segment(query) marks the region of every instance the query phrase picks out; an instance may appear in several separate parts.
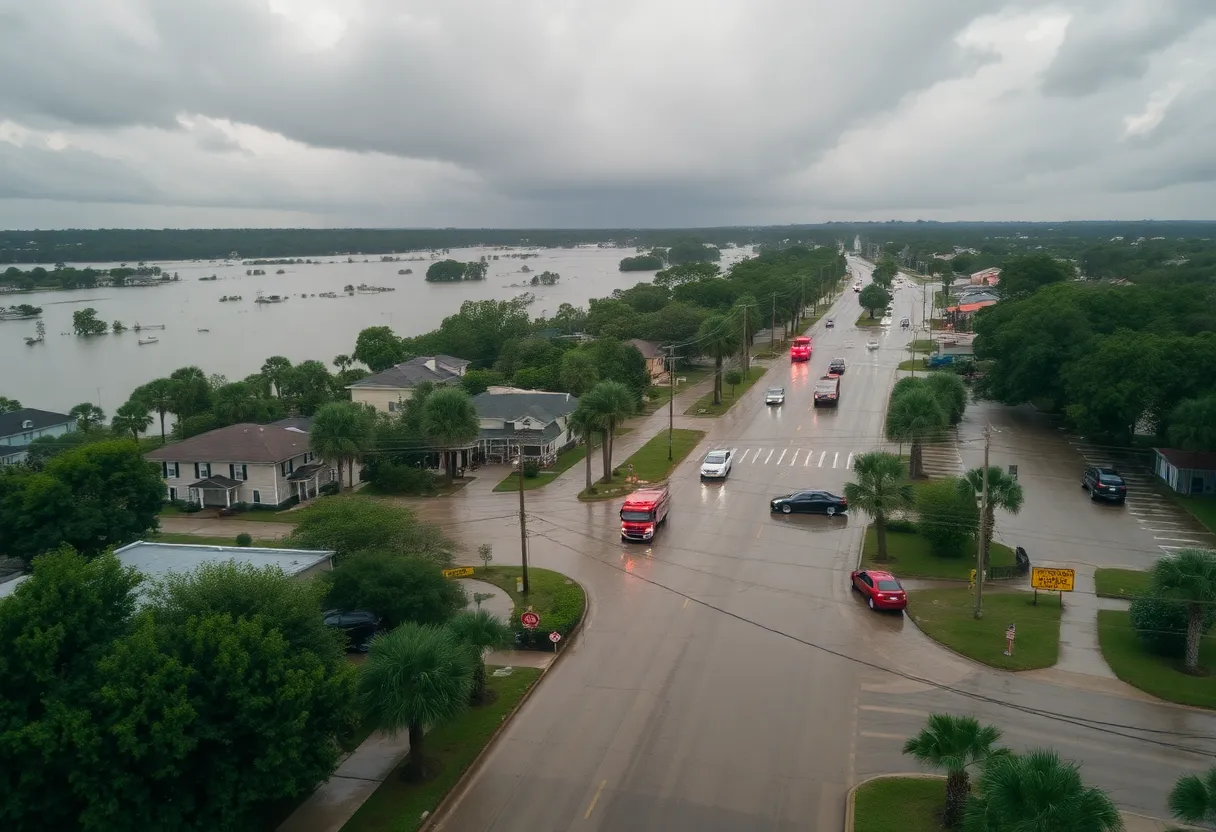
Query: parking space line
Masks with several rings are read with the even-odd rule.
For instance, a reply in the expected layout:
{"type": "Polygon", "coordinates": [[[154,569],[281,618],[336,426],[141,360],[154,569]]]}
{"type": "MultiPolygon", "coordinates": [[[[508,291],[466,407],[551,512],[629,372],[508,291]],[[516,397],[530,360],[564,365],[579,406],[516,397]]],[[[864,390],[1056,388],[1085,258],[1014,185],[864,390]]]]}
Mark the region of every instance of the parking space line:
{"type": "Polygon", "coordinates": [[[792,466],[796,464],[797,457],[800,451],[797,449],[795,449],[793,457],[792,457],[790,465],[792,466]]]}
{"type": "Polygon", "coordinates": [[[820,456],[819,461],[817,467],[822,467],[824,460],[826,456],[826,451],[823,451],[820,456]]]}
{"type": "Polygon", "coordinates": [[[846,461],[845,469],[847,470],[851,469],[852,464],[854,459],[854,453],[850,452],[846,461]]]}
{"type": "Polygon", "coordinates": [[[788,450],[789,449],[783,449],[782,452],[777,461],[777,465],[780,465],[782,461],[788,450]]]}
{"type": "Polygon", "coordinates": [[[770,449],[765,461],[765,465],[766,464],[770,461],[775,449],[770,449]]]}
{"type": "Polygon", "coordinates": [[[813,449],[808,451],[804,464],[804,467],[809,467],[810,464],[813,457],[813,449]]]}
{"type": "Polygon", "coordinates": [[[834,455],[833,463],[832,467],[835,469],[837,465],[839,458],[839,452],[836,452],[834,455]]]}

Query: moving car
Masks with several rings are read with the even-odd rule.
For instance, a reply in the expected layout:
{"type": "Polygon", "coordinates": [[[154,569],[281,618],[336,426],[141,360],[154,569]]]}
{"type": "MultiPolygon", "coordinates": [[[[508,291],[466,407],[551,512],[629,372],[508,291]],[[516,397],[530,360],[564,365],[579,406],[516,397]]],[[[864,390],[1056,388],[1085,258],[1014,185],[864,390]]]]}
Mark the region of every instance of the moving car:
{"type": "Polygon", "coordinates": [[[862,285],[859,281],[853,285],[853,291],[856,293],[860,293],[862,290],[862,285]]]}
{"type": "Polygon", "coordinates": [[[346,610],[333,609],[323,612],[323,621],[326,626],[340,631],[344,634],[348,651],[367,652],[371,639],[381,630],[381,618],[376,613],[365,610],[346,610]]]}
{"type": "Polygon", "coordinates": [[[1122,504],[1126,501],[1127,490],[1125,482],[1114,468],[1090,467],[1084,471],[1081,484],[1083,489],[1088,490],[1092,501],[1103,500],[1122,504]]]}
{"type": "Polygon", "coordinates": [[[825,323],[826,328],[834,328],[834,318],[827,318],[825,323]]]}
{"type": "Polygon", "coordinates": [[[793,340],[790,350],[791,361],[809,361],[813,351],[811,337],[805,336],[796,336],[793,340]]]}
{"type": "Polygon", "coordinates": [[[875,339],[871,339],[867,341],[866,348],[869,350],[877,350],[879,346],[879,342],[875,339]]]}
{"type": "Polygon", "coordinates": [[[832,359],[829,365],[829,374],[840,375],[844,375],[846,368],[846,362],[844,357],[837,357],[832,359]]]}
{"type": "Polygon", "coordinates": [[[787,514],[796,513],[820,513],[832,516],[846,512],[848,503],[845,498],[823,490],[803,490],[773,498],[770,503],[770,512],[787,514]]]}
{"type": "Polygon", "coordinates": [[[785,392],[783,387],[772,387],[774,388],[769,388],[766,394],[766,404],[771,405],[780,405],[784,403],[785,397],[785,392]]]}
{"type": "Polygon", "coordinates": [[[828,406],[835,406],[839,405],[840,387],[840,375],[830,373],[817,380],[813,395],[813,407],[828,406]]]}
{"type": "Polygon", "coordinates": [[[730,472],[732,465],[732,455],[729,450],[717,449],[709,452],[703,461],[700,471],[701,478],[726,478],[730,472]]]}
{"type": "Polygon", "coordinates": [[[666,485],[658,485],[637,491],[627,497],[620,511],[622,539],[628,541],[634,540],[647,541],[653,538],[659,526],[666,521],[670,504],[669,490],[666,485]]]}
{"type": "Polygon", "coordinates": [[[905,610],[907,606],[907,595],[899,581],[889,572],[874,570],[858,570],[852,572],[850,580],[852,589],[861,593],[867,600],[871,610],[905,610]]]}
{"type": "Polygon", "coordinates": [[[882,316],[880,323],[881,326],[886,327],[890,326],[892,322],[892,318],[889,314],[882,316]]]}
{"type": "Polygon", "coordinates": [[[910,328],[910,319],[907,317],[902,317],[900,323],[901,329],[906,329],[910,328]]]}

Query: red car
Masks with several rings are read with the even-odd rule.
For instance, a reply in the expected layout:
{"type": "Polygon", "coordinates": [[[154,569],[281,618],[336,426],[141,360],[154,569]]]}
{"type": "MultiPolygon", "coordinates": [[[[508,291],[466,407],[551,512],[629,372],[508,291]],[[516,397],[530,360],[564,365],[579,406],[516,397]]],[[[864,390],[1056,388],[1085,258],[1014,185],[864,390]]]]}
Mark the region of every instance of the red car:
{"type": "Polygon", "coordinates": [[[899,581],[889,572],[873,570],[860,570],[851,572],[851,588],[859,592],[867,599],[869,606],[872,610],[905,610],[907,605],[907,596],[899,581]]]}

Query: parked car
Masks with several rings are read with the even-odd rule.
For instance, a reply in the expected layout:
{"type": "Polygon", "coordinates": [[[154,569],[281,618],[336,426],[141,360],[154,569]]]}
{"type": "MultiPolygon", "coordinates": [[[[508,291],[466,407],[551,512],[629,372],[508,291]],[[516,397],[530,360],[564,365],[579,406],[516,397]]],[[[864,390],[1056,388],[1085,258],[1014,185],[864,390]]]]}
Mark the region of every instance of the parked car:
{"type": "Polygon", "coordinates": [[[732,455],[730,451],[725,449],[716,449],[709,452],[703,461],[700,471],[701,478],[726,478],[729,474],[732,467],[732,455]]]}
{"type": "Polygon", "coordinates": [[[823,490],[803,490],[773,498],[770,503],[770,512],[787,514],[796,513],[820,513],[832,516],[846,512],[848,503],[845,498],[823,490]]]}
{"type": "Polygon", "coordinates": [[[785,391],[783,387],[774,387],[767,390],[766,395],[766,405],[783,405],[785,398],[785,391]]]}
{"type": "Polygon", "coordinates": [[[1081,483],[1082,488],[1088,491],[1092,501],[1105,500],[1121,504],[1125,503],[1127,492],[1126,484],[1116,470],[1112,468],[1090,467],[1084,470],[1081,483]]]}
{"type": "Polygon", "coordinates": [[[365,610],[340,610],[334,609],[323,612],[323,620],[326,626],[339,630],[345,635],[348,650],[359,652],[367,652],[370,641],[381,629],[381,618],[376,613],[365,610]]]}
{"type": "Polygon", "coordinates": [[[846,362],[844,357],[837,357],[832,359],[829,365],[829,374],[844,375],[846,368],[846,362]]]}
{"type": "Polygon", "coordinates": [[[860,593],[866,599],[871,610],[891,610],[904,611],[907,606],[907,594],[896,577],[889,572],[874,570],[858,570],[852,572],[850,580],[851,588],[860,593]]]}

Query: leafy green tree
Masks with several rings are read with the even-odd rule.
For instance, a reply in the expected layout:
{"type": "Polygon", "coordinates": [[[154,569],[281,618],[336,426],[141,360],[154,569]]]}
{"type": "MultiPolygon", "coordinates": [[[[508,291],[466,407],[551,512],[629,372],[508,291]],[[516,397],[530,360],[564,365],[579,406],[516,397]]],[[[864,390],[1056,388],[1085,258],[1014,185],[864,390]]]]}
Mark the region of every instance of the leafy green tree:
{"type": "Polygon", "coordinates": [[[129,436],[137,441],[140,434],[152,425],[154,418],[143,404],[135,400],[131,400],[119,407],[112,420],[111,427],[116,434],[123,436],[129,436]]]}
{"type": "Polygon", "coordinates": [[[619,289],[614,291],[612,297],[621,300],[635,312],[640,314],[645,313],[657,312],[670,302],[670,292],[664,286],[643,282],[624,290],[619,289]]]}
{"type": "Polygon", "coordinates": [[[719,277],[721,271],[719,266],[712,262],[693,262],[671,266],[673,267],[658,272],[652,280],[655,285],[669,289],[686,283],[715,278],[719,277]]]}
{"type": "Polygon", "coordinates": [[[342,486],[342,468],[344,463],[350,472],[350,487],[354,485],[353,464],[362,458],[369,449],[372,432],[372,418],[362,406],[351,402],[333,402],[322,407],[317,411],[308,435],[310,449],[322,460],[336,462],[339,491],[342,486]]]}
{"type": "Polygon", "coordinates": [[[884,309],[891,300],[889,292],[877,283],[870,283],[865,286],[859,296],[859,304],[867,310],[871,319],[875,317],[876,310],[884,309]]]}
{"type": "Polygon", "coordinates": [[[948,419],[937,398],[929,388],[918,385],[897,396],[893,390],[886,417],[885,430],[889,441],[910,442],[910,475],[913,479],[924,477],[922,450],[924,442],[941,439],[948,424],[948,419]]]}
{"type": "Polygon", "coordinates": [[[574,396],[582,396],[599,382],[599,371],[591,354],[586,351],[575,349],[567,352],[563,355],[561,361],[560,380],[562,389],[574,396]]]}
{"type": "Polygon", "coordinates": [[[911,507],[914,496],[912,486],[906,481],[902,463],[897,455],[886,452],[875,451],[858,455],[855,459],[853,468],[856,481],[844,484],[844,495],[851,507],[866,512],[874,519],[877,548],[876,560],[883,563],[888,560],[886,529],[887,520],[894,512],[911,507]]]}
{"type": "Polygon", "coordinates": [[[264,424],[284,417],[287,413],[283,400],[263,395],[261,389],[247,381],[240,381],[225,384],[216,388],[213,393],[212,414],[219,425],[228,425],[249,422],[264,424]]]}
{"type": "Polygon", "coordinates": [[[663,268],[664,264],[664,260],[660,257],[652,254],[644,254],[623,258],[619,264],[619,271],[623,272],[638,271],[656,271],[663,268]]]}
{"type": "Polygon", "coordinates": [[[641,316],[636,322],[635,330],[641,338],[663,344],[681,344],[694,340],[701,324],[706,316],[706,311],[682,302],[673,302],[667,304],[656,312],[641,316]]]}
{"type": "Polygon", "coordinates": [[[586,476],[585,488],[589,490],[593,487],[592,453],[595,435],[605,430],[606,424],[599,414],[583,399],[572,413],[569,420],[569,429],[584,444],[586,476]]]}
{"type": "Polygon", "coordinates": [[[678,242],[668,249],[666,259],[672,266],[700,262],[711,262],[721,260],[720,250],[714,246],[708,245],[697,239],[686,239],[678,242]]]}
{"type": "Polygon", "coordinates": [[[0,414],[14,412],[23,409],[21,402],[15,399],[2,396],[0,396],[0,414]]]}
{"type": "Polygon", "coordinates": [[[946,414],[949,425],[954,426],[961,422],[968,403],[968,393],[966,385],[956,373],[948,372],[936,372],[928,375],[925,379],[926,386],[934,393],[946,414]]]}
{"type": "Polygon", "coordinates": [[[742,372],[736,369],[732,369],[723,374],[723,378],[724,382],[731,387],[732,400],[734,398],[736,387],[743,382],[744,378],[742,372]]]}
{"type": "Polygon", "coordinates": [[[715,367],[714,374],[713,403],[716,405],[721,403],[724,360],[733,355],[740,349],[741,345],[737,328],[733,326],[731,318],[725,315],[715,314],[705,319],[702,323],[697,335],[697,346],[702,353],[713,358],[715,367]]]}
{"type": "Polygon", "coordinates": [[[580,406],[585,406],[595,415],[602,428],[603,439],[602,444],[603,475],[602,480],[605,484],[611,481],[613,468],[612,457],[615,434],[620,424],[635,412],[636,396],[623,383],[616,381],[601,381],[580,400],[580,406]]]}
{"type": "Polygon", "coordinates": [[[300,518],[287,541],[296,548],[334,550],[339,562],[355,552],[379,551],[422,558],[442,567],[450,567],[457,545],[445,535],[441,527],[421,522],[411,509],[382,502],[347,496],[319,500],[305,512],[300,512],[300,518]]]}
{"type": "Polygon", "coordinates": [[[307,416],[315,414],[320,407],[335,398],[335,379],[323,363],[316,360],[306,360],[291,368],[286,374],[286,382],[290,400],[297,413],[307,416]]]}
{"type": "Polygon", "coordinates": [[[978,530],[979,512],[967,481],[962,479],[947,478],[924,483],[916,492],[917,530],[929,544],[934,554],[943,557],[960,557],[965,554],[967,545],[974,541],[974,536],[978,530]]]}
{"type": "Polygon", "coordinates": [[[469,704],[478,705],[486,702],[486,669],[484,657],[487,650],[503,649],[514,644],[514,630],[496,617],[485,610],[478,609],[474,611],[466,611],[455,616],[447,623],[448,628],[455,634],[458,640],[470,648],[476,660],[476,664],[469,704]]]}
{"type": "Polygon", "coordinates": [[[103,425],[105,421],[105,412],[98,406],[88,402],[83,402],[69,409],[69,415],[76,419],[78,429],[84,432],[88,432],[103,425]]]}
{"type": "Polygon", "coordinates": [[[889,287],[898,273],[898,264],[891,256],[887,256],[880,259],[873,270],[872,275],[873,283],[885,289],[889,287]]]}
{"type": "Polygon", "coordinates": [[[1199,398],[1185,400],[1176,407],[1169,417],[1168,438],[1171,446],[1188,451],[1207,452],[1216,451],[1216,393],[1199,398]]]}
{"type": "Polygon", "coordinates": [[[968,798],[962,828],[966,832],[995,832],[1025,829],[1041,832],[1112,832],[1123,829],[1122,817],[1108,795],[1100,789],[1083,785],[1077,764],[1064,761],[1053,750],[1033,750],[1024,754],[991,754],[984,763],[977,785],[977,793],[968,798]]]}
{"type": "Polygon", "coordinates": [[[375,326],[362,329],[357,337],[353,357],[367,366],[373,372],[380,372],[406,360],[408,356],[408,352],[402,340],[395,335],[389,326],[375,326]]]}
{"type": "Polygon", "coordinates": [[[493,370],[477,369],[467,369],[460,379],[461,386],[471,397],[484,392],[492,386],[501,386],[507,381],[501,372],[493,370]]]}
{"type": "MultiPolygon", "coordinates": [[[[1171,659],[1179,659],[1185,657],[1189,622],[1187,603],[1160,597],[1151,592],[1146,595],[1134,598],[1129,607],[1129,619],[1142,646],[1151,653],[1171,659]]],[[[1216,622],[1216,605],[1206,606],[1201,631],[1204,636],[1216,622]]]]}
{"type": "Polygon", "coordinates": [[[1187,618],[1186,650],[1184,664],[1188,673],[1199,674],[1199,651],[1201,638],[1203,634],[1207,608],[1216,602],[1216,554],[1204,550],[1185,549],[1157,561],[1152,570],[1152,586],[1155,594],[1162,598],[1179,601],[1187,605],[1187,618]]]}
{"type": "Polygon", "coordinates": [[[949,829],[959,824],[970,790],[969,768],[987,761],[995,755],[1001,756],[996,746],[1001,736],[1000,730],[994,726],[983,725],[973,717],[936,713],[929,716],[925,727],[915,736],[908,739],[903,746],[903,753],[912,757],[922,764],[946,772],[946,804],[942,824],[949,829]]]}
{"type": "Polygon", "coordinates": [[[332,571],[325,576],[327,587],[326,606],[331,608],[372,610],[380,615],[387,630],[407,622],[422,624],[443,624],[467,604],[467,598],[461,584],[446,579],[435,561],[387,552],[368,551],[356,553],[346,558],[332,571]]]}
{"type": "Polygon", "coordinates": [[[451,282],[463,280],[466,272],[466,264],[452,259],[447,259],[434,262],[428,267],[426,274],[426,280],[430,282],[451,282]]]}
{"type": "MultiPolygon", "coordinates": [[[[995,513],[997,508],[1014,515],[1018,514],[1024,503],[1024,493],[1021,484],[1004,470],[997,466],[990,466],[988,470],[988,502],[983,524],[983,562],[986,568],[989,563],[990,551],[995,525],[995,513]]],[[[958,482],[959,494],[973,504],[978,496],[982,495],[984,480],[984,468],[976,468],[968,471],[958,482]]]]}
{"type": "Polygon", "coordinates": [[[615,298],[590,299],[586,325],[587,333],[597,336],[606,336],[618,339],[631,337],[632,329],[636,313],[629,305],[615,298]]]}
{"type": "Polygon", "coordinates": [[[1188,824],[1199,825],[1209,828],[1216,826],[1216,768],[1210,768],[1201,775],[1191,774],[1182,776],[1176,783],[1168,797],[1168,805],[1173,818],[1188,824]]]}
{"type": "Polygon", "coordinates": [[[204,413],[211,408],[211,390],[210,381],[206,374],[197,366],[188,366],[177,369],[170,374],[169,378],[173,385],[173,412],[182,420],[204,413]]]}
{"type": "Polygon", "coordinates": [[[456,478],[457,448],[464,446],[476,439],[480,431],[480,424],[476,409],[469,396],[464,390],[456,387],[445,387],[437,390],[429,396],[424,407],[422,418],[423,433],[430,439],[444,448],[446,470],[449,478],[456,478]]]}
{"type": "Polygon", "coordinates": [[[391,734],[407,730],[410,749],[404,773],[412,779],[423,779],[431,773],[425,758],[425,731],[456,718],[468,707],[476,666],[476,657],[449,628],[408,623],[375,638],[359,678],[359,699],[365,718],[381,730],[391,734]]]}
{"type": "Polygon", "coordinates": [[[1121,331],[1093,339],[1085,350],[1063,371],[1063,384],[1067,400],[1072,402],[1064,410],[1071,424],[1088,435],[1110,437],[1126,443],[1134,434],[1136,425],[1160,397],[1158,379],[1162,365],[1172,360],[1170,347],[1164,339],[1154,333],[1133,333],[1121,331]]]}
{"type": "Polygon", "coordinates": [[[1000,280],[997,289],[1002,298],[1006,300],[1029,296],[1044,286],[1071,280],[1075,275],[1074,267],[1059,260],[1048,254],[1033,254],[1009,258],[1002,266],[1000,280]]]}
{"type": "Polygon", "coordinates": [[[89,307],[72,312],[73,328],[74,333],[79,336],[92,336],[106,333],[109,327],[97,317],[96,309],[89,307]]]}

